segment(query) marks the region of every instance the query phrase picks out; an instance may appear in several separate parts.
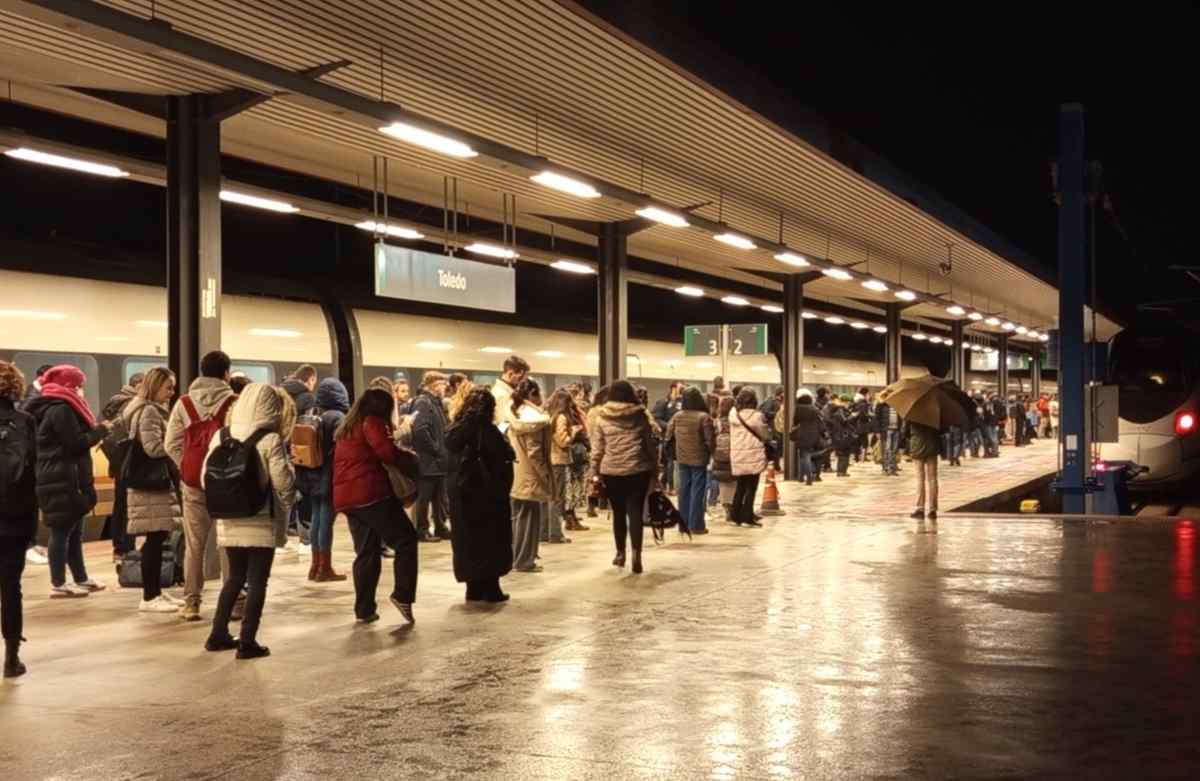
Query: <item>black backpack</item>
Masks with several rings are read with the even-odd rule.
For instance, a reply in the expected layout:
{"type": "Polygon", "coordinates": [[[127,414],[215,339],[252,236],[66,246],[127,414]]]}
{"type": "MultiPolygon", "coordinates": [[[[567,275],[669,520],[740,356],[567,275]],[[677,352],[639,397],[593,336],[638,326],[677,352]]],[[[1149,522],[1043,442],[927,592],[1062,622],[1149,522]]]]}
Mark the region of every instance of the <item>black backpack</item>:
{"type": "Polygon", "coordinates": [[[260,476],[261,467],[256,445],[269,432],[260,428],[243,442],[232,437],[229,427],[220,430],[220,444],[208,456],[204,471],[204,486],[207,508],[212,518],[247,518],[259,514],[267,504],[271,489],[269,481],[261,481],[260,476]]]}
{"type": "Polygon", "coordinates": [[[681,534],[686,534],[690,540],[692,535],[685,520],[666,495],[661,491],[653,491],[647,494],[644,516],[645,523],[650,527],[656,544],[661,544],[664,540],[666,531],[673,527],[678,528],[681,534]]]}
{"type": "Polygon", "coordinates": [[[35,478],[34,470],[36,447],[33,417],[15,409],[12,413],[0,416],[0,511],[10,515],[36,511],[34,484],[35,478]]]}

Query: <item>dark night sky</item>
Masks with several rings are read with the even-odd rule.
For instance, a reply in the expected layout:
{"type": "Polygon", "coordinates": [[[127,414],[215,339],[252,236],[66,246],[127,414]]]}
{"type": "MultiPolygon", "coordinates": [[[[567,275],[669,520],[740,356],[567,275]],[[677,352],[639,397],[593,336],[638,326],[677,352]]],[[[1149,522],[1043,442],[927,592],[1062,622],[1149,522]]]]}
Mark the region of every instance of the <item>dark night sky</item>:
{"type": "Polygon", "coordinates": [[[1103,162],[1115,212],[1128,242],[1106,217],[1097,226],[1098,285],[1102,302],[1126,317],[1142,301],[1200,294],[1200,287],[1166,265],[1195,263],[1197,241],[1191,226],[1193,180],[1199,171],[1190,101],[1194,89],[1196,29],[1200,29],[1200,12],[1194,4],[1173,3],[1048,10],[1049,4],[924,5],[920,4],[802,4],[801,11],[772,20],[757,6],[676,0],[655,3],[583,0],[584,6],[785,126],[792,110],[810,109],[1049,267],[1056,264],[1056,210],[1051,201],[1049,165],[1057,150],[1057,105],[1079,100],[1088,108],[1089,157],[1103,162]]]}

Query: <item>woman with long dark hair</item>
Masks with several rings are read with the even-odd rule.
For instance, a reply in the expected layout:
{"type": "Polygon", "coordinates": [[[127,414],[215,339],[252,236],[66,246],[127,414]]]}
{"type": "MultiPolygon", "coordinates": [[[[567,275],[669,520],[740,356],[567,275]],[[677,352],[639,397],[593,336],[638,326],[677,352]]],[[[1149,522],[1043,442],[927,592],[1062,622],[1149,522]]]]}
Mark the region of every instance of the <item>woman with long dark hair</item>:
{"type": "Polygon", "coordinates": [[[657,452],[653,424],[645,407],[639,401],[634,388],[628,381],[621,380],[612,384],[606,402],[598,408],[591,438],[592,444],[591,461],[594,472],[603,480],[612,510],[616,555],[613,566],[624,567],[626,560],[626,540],[627,534],[633,550],[632,572],[642,573],[643,514],[646,495],[657,464],[657,452]]]}
{"type": "Polygon", "coordinates": [[[502,602],[510,598],[501,590],[499,579],[511,571],[513,560],[513,535],[510,497],[513,481],[513,463],[517,455],[494,423],[496,401],[487,387],[474,387],[464,398],[446,435],[446,445],[450,456],[447,479],[451,514],[455,521],[452,527],[453,564],[456,581],[466,584],[466,601],[502,602]]]}
{"type": "Polygon", "coordinates": [[[513,484],[510,494],[512,500],[514,569],[521,572],[539,572],[542,568],[537,562],[543,507],[552,499],[554,491],[554,478],[550,461],[551,442],[549,417],[542,411],[540,387],[536,381],[526,378],[519,383],[511,395],[511,416],[508,423],[508,439],[516,455],[513,484]]]}
{"type": "Polygon", "coordinates": [[[552,437],[551,463],[554,474],[554,494],[550,508],[548,528],[543,532],[541,541],[552,543],[570,543],[570,539],[563,534],[564,520],[568,529],[574,525],[567,519],[581,499],[582,490],[581,481],[573,479],[573,447],[585,430],[574,400],[568,389],[559,387],[552,395],[546,409],[550,422],[552,437]]]}
{"type": "Polygon", "coordinates": [[[398,465],[402,457],[393,440],[392,419],[395,403],[391,393],[372,387],[356,401],[335,432],[334,489],[334,511],[347,514],[356,554],[353,569],[356,620],[364,625],[378,620],[376,594],[382,566],[382,550],[384,543],[395,552],[393,563],[394,585],[390,600],[410,625],[415,621],[412,609],[416,596],[418,557],[416,532],[401,503],[394,494],[385,465],[398,465]]]}

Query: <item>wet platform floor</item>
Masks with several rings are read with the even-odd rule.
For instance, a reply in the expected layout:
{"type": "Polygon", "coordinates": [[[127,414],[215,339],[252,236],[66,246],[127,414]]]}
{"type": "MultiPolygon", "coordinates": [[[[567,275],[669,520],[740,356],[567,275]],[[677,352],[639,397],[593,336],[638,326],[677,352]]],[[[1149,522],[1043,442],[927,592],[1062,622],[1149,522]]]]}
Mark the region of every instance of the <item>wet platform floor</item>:
{"type": "MultiPolygon", "coordinates": [[[[506,578],[513,602],[498,608],[467,607],[450,573],[448,544],[424,546],[416,628],[405,630],[392,610],[370,628],[353,624],[350,584],[308,584],[307,563],[292,556],[278,561],[261,634],[274,656],[246,663],[201,650],[207,626],[134,612],[139,594],[115,590],[66,603],[45,598],[46,568],[31,568],[26,578],[29,676],[0,685],[0,765],[4,779],[375,779],[1194,778],[1200,776],[1200,667],[1198,663],[1196,525],[1191,522],[1066,522],[1028,517],[943,519],[935,531],[892,515],[841,517],[794,512],[753,531],[714,523],[712,534],[646,551],[647,573],[637,577],[610,567],[611,538],[601,519],[569,545],[543,547],[545,572],[506,578]]],[[[338,528],[336,564],[349,568],[348,533],[338,528]]],[[[102,545],[89,548],[94,575],[109,575],[102,545]]]]}

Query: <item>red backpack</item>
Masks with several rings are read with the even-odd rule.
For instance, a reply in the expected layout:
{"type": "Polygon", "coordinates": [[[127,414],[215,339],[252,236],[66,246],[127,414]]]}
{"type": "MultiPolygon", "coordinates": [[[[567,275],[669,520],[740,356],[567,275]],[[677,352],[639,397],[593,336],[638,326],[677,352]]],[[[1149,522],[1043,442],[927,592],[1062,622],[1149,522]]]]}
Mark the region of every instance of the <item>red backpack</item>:
{"type": "Polygon", "coordinates": [[[184,433],[184,446],[182,460],[180,467],[181,479],[186,485],[198,489],[203,488],[202,481],[203,468],[212,439],[223,427],[227,411],[237,396],[232,396],[224,401],[213,416],[206,418],[202,418],[189,396],[185,395],[179,399],[188,417],[189,421],[184,433]]]}

